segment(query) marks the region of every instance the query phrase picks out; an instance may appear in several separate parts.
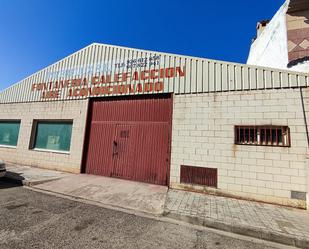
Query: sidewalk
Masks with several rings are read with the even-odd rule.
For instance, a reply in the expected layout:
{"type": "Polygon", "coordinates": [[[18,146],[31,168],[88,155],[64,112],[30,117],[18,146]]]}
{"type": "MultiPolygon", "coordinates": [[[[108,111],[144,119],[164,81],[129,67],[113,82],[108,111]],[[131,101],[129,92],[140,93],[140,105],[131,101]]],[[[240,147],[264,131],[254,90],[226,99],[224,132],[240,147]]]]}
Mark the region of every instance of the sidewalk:
{"type": "Polygon", "coordinates": [[[181,220],[192,224],[215,228],[221,230],[249,236],[262,239],[303,248],[309,248],[309,211],[282,207],[268,204],[215,196],[175,190],[169,190],[165,206],[165,216],[171,218],[181,220]]]}
{"type": "Polygon", "coordinates": [[[107,177],[82,174],[77,175],[73,175],[54,181],[47,182],[33,187],[35,189],[51,192],[72,197],[91,201],[102,204],[110,208],[114,207],[129,210],[155,215],[162,215],[164,211],[164,206],[168,189],[168,187],[118,179],[107,177]]]}
{"type": "Polygon", "coordinates": [[[36,168],[35,167],[23,166],[7,164],[6,167],[7,172],[6,173],[6,177],[22,183],[23,185],[28,186],[32,186],[51,181],[62,178],[73,174],[51,170],[36,168]]]}
{"type": "Polygon", "coordinates": [[[92,201],[105,205],[110,208],[119,208],[147,213],[157,215],[162,215],[168,218],[184,221],[188,223],[194,224],[266,240],[309,249],[309,211],[301,210],[268,204],[190,192],[175,190],[167,190],[167,187],[141,183],[105,177],[80,174],[80,175],[71,174],[55,171],[23,166],[7,166],[8,173],[6,177],[19,181],[35,190],[51,192],[66,196],[92,201]]]}

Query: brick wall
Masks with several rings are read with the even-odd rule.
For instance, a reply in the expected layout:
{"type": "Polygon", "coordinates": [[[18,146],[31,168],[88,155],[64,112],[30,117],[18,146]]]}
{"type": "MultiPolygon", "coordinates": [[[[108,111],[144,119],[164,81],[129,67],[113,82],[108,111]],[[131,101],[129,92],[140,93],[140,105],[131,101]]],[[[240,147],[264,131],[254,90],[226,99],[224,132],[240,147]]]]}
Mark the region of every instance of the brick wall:
{"type": "Polygon", "coordinates": [[[80,168],[82,155],[85,128],[87,112],[88,100],[81,101],[67,101],[45,102],[11,104],[0,104],[0,119],[21,119],[21,124],[17,148],[10,148],[0,147],[0,157],[7,162],[32,166],[76,173],[80,172],[80,168]],[[73,125],[70,154],[66,154],[47,152],[35,151],[29,149],[32,127],[34,119],[40,120],[41,119],[73,119],[73,125]]]}
{"type": "MultiPolygon", "coordinates": [[[[291,199],[291,191],[307,192],[305,160],[308,152],[307,138],[301,99],[300,89],[289,89],[285,90],[275,90],[203,94],[195,95],[175,95],[174,100],[171,175],[170,182],[172,188],[193,188],[205,191],[213,191],[221,194],[241,196],[241,197],[294,206],[305,207],[305,201],[291,199]],[[291,128],[291,148],[255,146],[234,145],[234,125],[286,125],[291,128]],[[218,190],[212,190],[196,186],[187,186],[180,183],[180,165],[186,165],[203,167],[218,168],[218,190]]],[[[303,93],[306,107],[309,112],[309,90],[304,88],[303,93]]]]}

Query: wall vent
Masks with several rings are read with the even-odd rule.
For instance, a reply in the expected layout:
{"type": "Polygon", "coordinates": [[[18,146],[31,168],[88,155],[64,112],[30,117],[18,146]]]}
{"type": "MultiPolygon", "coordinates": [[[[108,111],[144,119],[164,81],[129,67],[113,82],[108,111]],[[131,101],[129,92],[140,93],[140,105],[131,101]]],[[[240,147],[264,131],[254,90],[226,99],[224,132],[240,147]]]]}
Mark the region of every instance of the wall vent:
{"type": "Polygon", "coordinates": [[[218,179],[217,169],[211,168],[197,167],[181,165],[180,181],[181,183],[192,184],[194,184],[217,188],[217,177],[218,179]]]}
{"type": "Polygon", "coordinates": [[[291,199],[301,200],[306,201],[306,194],[308,193],[304,192],[296,191],[291,191],[291,199]]]}

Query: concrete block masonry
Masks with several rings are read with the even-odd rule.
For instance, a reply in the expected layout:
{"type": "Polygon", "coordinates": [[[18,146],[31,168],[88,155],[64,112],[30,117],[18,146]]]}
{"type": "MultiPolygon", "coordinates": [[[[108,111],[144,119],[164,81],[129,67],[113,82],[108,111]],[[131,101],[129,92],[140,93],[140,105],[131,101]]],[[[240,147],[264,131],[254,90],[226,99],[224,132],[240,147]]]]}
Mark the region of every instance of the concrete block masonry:
{"type": "MultiPolygon", "coordinates": [[[[211,180],[216,182],[217,188],[210,191],[221,194],[303,208],[307,206],[304,196],[308,191],[308,176],[306,162],[308,155],[307,138],[303,113],[309,114],[302,105],[299,87],[303,88],[305,106],[309,105],[309,75],[288,71],[205,59],[94,43],[26,78],[0,93],[0,122],[14,121],[20,123],[18,141],[14,139],[14,146],[6,146],[8,142],[2,141],[0,148],[0,156],[5,162],[76,173],[85,172],[107,176],[114,175],[128,179],[127,175],[120,173],[107,174],[106,168],[112,168],[122,162],[120,169],[128,168],[130,159],[140,162],[146,169],[142,172],[145,178],[139,180],[148,182],[160,175],[170,178],[159,183],[174,188],[209,191],[205,186],[191,186],[195,181],[189,181],[189,187],[182,183],[180,169],[182,165],[215,169],[211,180]],[[169,147],[155,158],[162,160],[162,164],[148,157],[147,151],[143,146],[131,153],[115,153],[116,131],[123,124],[131,127],[133,121],[138,131],[131,136],[120,136],[119,139],[126,140],[124,147],[133,148],[131,141],[135,137],[137,141],[157,141],[169,147]],[[144,134],[138,120],[142,119],[145,124],[153,120],[146,115],[154,113],[161,117],[161,112],[151,112],[152,108],[137,104],[139,99],[155,99],[160,95],[168,96],[172,103],[166,111],[169,117],[167,126],[162,129],[162,140],[147,128],[144,134]],[[56,135],[52,132],[46,132],[46,146],[39,150],[35,147],[38,135],[36,129],[42,122],[49,123],[69,122],[72,129],[70,136],[65,132],[56,135]],[[95,108],[91,107],[96,102],[110,101],[106,111],[120,110],[117,118],[105,115],[98,120],[94,119],[95,108]],[[140,107],[139,116],[144,118],[133,118],[132,109],[124,109],[131,101],[140,107]],[[98,134],[104,139],[94,139],[90,141],[92,124],[100,126],[98,134]],[[106,141],[107,136],[103,134],[108,123],[113,123],[113,128],[109,132],[111,141],[106,141]],[[155,172],[148,167],[151,162],[155,162],[161,171],[155,172]],[[59,151],[62,139],[71,147],[59,151]],[[95,170],[90,170],[87,158],[93,159],[95,170]],[[53,91],[48,98],[41,98],[44,91],[53,91]],[[91,154],[90,145],[98,149],[98,153],[91,154]],[[112,68],[107,71],[100,66],[107,64],[112,68]],[[153,84],[154,91],[150,91],[152,86],[142,87],[146,84],[153,84]],[[158,80],[159,84],[157,95],[155,84],[158,80]],[[120,85],[135,85],[132,89],[120,85]],[[97,71],[87,70],[96,66],[97,71]],[[115,102],[122,104],[117,109],[115,102]],[[258,132],[249,133],[251,129],[258,132]],[[276,139],[272,136],[276,133],[276,139]]],[[[6,132],[5,137],[16,137],[16,132],[6,132]]],[[[133,170],[130,179],[139,173],[141,167],[133,170]]],[[[282,40],[279,33],[273,39],[282,40]]],[[[162,105],[152,105],[162,111],[162,105]]],[[[270,48],[279,47],[268,43],[270,48]]],[[[159,117],[154,123],[161,123],[159,117]]],[[[285,22],[279,12],[281,22],[285,22]]],[[[199,173],[192,177],[200,177],[199,173]]]]}
{"type": "Polygon", "coordinates": [[[307,211],[309,211],[309,158],[307,158],[306,161],[306,168],[307,184],[307,193],[306,197],[307,207],[307,211]]]}
{"type": "Polygon", "coordinates": [[[59,170],[72,173],[80,173],[80,168],[82,156],[83,144],[87,112],[88,100],[84,100],[82,101],[68,101],[33,103],[25,103],[4,105],[0,105],[0,120],[21,120],[21,124],[18,141],[16,148],[11,148],[3,146],[0,151],[0,158],[4,160],[6,163],[26,165],[36,167],[59,170]],[[33,125],[35,120],[53,120],[73,120],[71,148],[70,153],[45,152],[29,149],[30,141],[34,138],[33,125]]]}
{"type": "MultiPolygon", "coordinates": [[[[180,181],[180,165],[199,167],[218,168],[218,188],[215,192],[227,195],[236,195],[245,198],[291,206],[306,208],[307,204],[305,200],[291,198],[292,191],[304,193],[308,191],[307,175],[305,171],[308,148],[303,146],[308,142],[304,125],[304,121],[303,112],[300,98],[299,89],[289,89],[283,90],[240,92],[191,95],[175,95],[174,99],[172,145],[171,176],[171,188],[188,189],[180,181]],[[256,146],[234,145],[234,125],[268,125],[289,126],[291,133],[291,147],[256,146]],[[204,100],[196,103],[196,99],[204,100]],[[259,112],[263,114],[261,118],[258,114],[259,112]]],[[[191,190],[199,191],[204,188],[192,185],[191,190]]],[[[304,95],[308,94],[308,90],[304,88],[304,95]]],[[[206,188],[206,193],[210,190],[206,188]]]]}

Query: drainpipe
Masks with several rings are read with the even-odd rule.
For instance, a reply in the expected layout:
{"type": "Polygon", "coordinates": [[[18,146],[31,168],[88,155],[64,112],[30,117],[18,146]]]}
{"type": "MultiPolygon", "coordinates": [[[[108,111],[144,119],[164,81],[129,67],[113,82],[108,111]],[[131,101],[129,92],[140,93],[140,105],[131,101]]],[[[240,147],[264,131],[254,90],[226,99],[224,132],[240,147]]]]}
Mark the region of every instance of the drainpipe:
{"type": "MultiPolygon", "coordinates": [[[[303,113],[304,117],[304,121],[307,138],[308,146],[309,149],[309,137],[308,126],[306,114],[305,105],[304,101],[302,88],[300,88],[300,93],[302,105],[303,113]]],[[[309,211],[309,158],[307,158],[305,162],[305,167],[307,182],[306,180],[307,186],[306,193],[307,191],[306,197],[307,211],[309,211]]]]}
{"type": "Polygon", "coordinates": [[[309,158],[307,158],[306,161],[306,166],[305,164],[306,169],[307,183],[307,192],[306,197],[307,211],[309,211],[309,158]]]}

